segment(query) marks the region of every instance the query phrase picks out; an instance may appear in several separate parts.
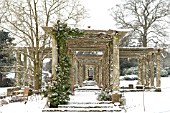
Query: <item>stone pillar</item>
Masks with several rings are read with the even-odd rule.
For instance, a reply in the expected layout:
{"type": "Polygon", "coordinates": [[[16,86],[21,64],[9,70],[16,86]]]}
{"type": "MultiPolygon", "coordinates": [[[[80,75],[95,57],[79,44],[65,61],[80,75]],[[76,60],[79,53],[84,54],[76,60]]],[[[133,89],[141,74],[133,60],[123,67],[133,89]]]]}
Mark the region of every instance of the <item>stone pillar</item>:
{"type": "Polygon", "coordinates": [[[141,74],[141,79],[140,77],[141,81],[140,79],[141,83],[141,85],[144,85],[144,78],[143,74],[144,76],[143,72],[144,74],[143,70],[144,66],[143,67],[144,63],[143,55],[141,59],[140,58],[141,62],[141,66],[140,70],[141,74]]]}
{"type": "Polygon", "coordinates": [[[113,76],[114,72],[113,71],[113,44],[111,42],[109,45],[110,50],[109,48],[109,54],[110,52],[109,57],[110,57],[109,60],[109,69],[110,67],[109,72],[109,77],[110,87],[111,91],[113,87],[113,80],[114,82],[113,76]]]}
{"type": "Polygon", "coordinates": [[[106,56],[106,78],[107,88],[111,90],[112,88],[110,86],[110,63],[109,59],[110,61],[109,51],[109,47],[107,47],[106,56]]]}
{"type": "Polygon", "coordinates": [[[146,85],[146,60],[145,62],[146,59],[144,54],[143,58],[142,63],[143,61],[142,65],[143,63],[143,67],[142,70],[143,68],[142,73],[142,85],[146,85]]]}
{"type": "Polygon", "coordinates": [[[79,77],[78,72],[78,62],[79,61],[75,60],[75,83],[78,84],[78,75],[79,77]]]}
{"type": "Polygon", "coordinates": [[[119,70],[120,72],[119,67],[119,47],[118,49],[119,45],[119,36],[115,35],[117,36],[113,36],[113,41],[112,39],[113,43],[113,60],[112,58],[113,66],[113,76],[112,74],[113,78],[113,82],[112,80],[113,84],[113,89],[112,87],[113,91],[115,91],[119,90],[119,86],[120,82],[119,77],[120,75],[119,70]]]}
{"type": "Polygon", "coordinates": [[[79,64],[79,85],[82,86],[83,84],[83,65],[81,64],[79,64]]]}
{"type": "Polygon", "coordinates": [[[102,80],[102,61],[100,61],[99,66],[99,87],[103,87],[102,80]]]}
{"type": "Polygon", "coordinates": [[[28,58],[28,76],[29,74],[28,79],[28,87],[29,85],[31,89],[33,86],[33,77],[32,70],[31,70],[33,67],[31,61],[32,60],[28,58]]]}
{"type": "Polygon", "coordinates": [[[82,65],[84,66],[82,67],[83,69],[82,75],[83,73],[82,78],[83,81],[86,80],[86,65],[82,65]]]}
{"type": "Polygon", "coordinates": [[[146,85],[147,86],[149,86],[150,79],[149,74],[149,69],[150,71],[149,66],[149,61],[148,57],[149,59],[148,55],[146,55],[145,62],[145,71],[146,71],[145,75],[146,79],[145,77],[146,85]]]}
{"type": "Polygon", "coordinates": [[[151,79],[150,78],[151,81],[151,87],[154,87],[154,59],[153,61],[154,57],[154,53],[152,53],[152,55],[150,57],[150,69],[151,73],[150,71],[151,77],[150,75],[151,79]]]}
{"type": "Polygon", "coordinates": [[[56,38],[54,34],[54,29],[49,27],[42,27],[46,33],[47,33],[51,36],[52,40],[52,73],[51,78],[52,78],[51,82],[56,79],[57,74],[58,60],[59,56],[58,58],[58,51],[57,42],[56,38]]]}
{"type": "Polygon", "coordinates": [[[138,83],[136,84],[141,85],[142,84],[141,79],[142,81],[141,69],[142,65],[141,60],[140,58],[136,59],[138,60],[138,83]]]}
{"type": "Polygon", "coordinates": [[[96,80],[98,87],[99,85],[99,65],[96,65],[96,80]]]}
{"type": "Polygon", "coordinates": [[[156,87],[158,87],[158,89],[161,85],[160,74],[160,50],[158,50],[158,53],[156,55],[156,87]]]}
{"type": "Polygon", "coordinates": [[[71,65],[70,74],[70,82],[71,86],[70,87],[72,94],[74,94],[74,86],[75,82],[74,79],[75,81],[74,76],[75,72],[74,71],[74,56],[72,52],[70,52],[70,61],[71,65]]]}
{"type": "Polygon", "coordinates": [[[22,54],[24,55],[24,71],[23,82],[23,86],[28,85],[28,81],[26,80],[28,80],[27,75],[27,58],[26,54],[22,54]]]}
{"type": "Polygon", "coordinates": [[[52,39],[52,81],[56,79],[57,73],[56,74],[58,63],[58,51],[57,48],[58,50],[57,45],[57,40],[56,40],[54,35],[51,35],[52,39]]]}
{"type": "Polygon", "coordinates": [[[104,90],[106,88],[105,75],[105,70],[106,72],[105,67],[105,59],[103,59],[102,62],[102,83],[104,90]]]}
{"type": "Polygon", "coordinates": [[[81,63],[77,62],[77,73],[78,77],[77,75],[78,79],[78,83],[80,86],[80,64],[81,63]]]}
{"type": "Polygon", "coordinates": [[[85,80],[88,80],[89,76],[88,78],[88,71],[90,67],[91,66],[87,65],[85,67],[86,70],[84,71],[86,71],[85,76],[85,80]]]}
{"type": "Polygon", "coordinates": [[[104,77],[103,81],[104,79],[103,84],[105,89],[109,88],[108,87],[108,74],[107,76],[108,72],[107,66],[108,68],[107,59],[107,52],[105,52],[103,60],[103,70],[104,74],[103,72],[103,79],[104,77]]]}
{"type": "Polygon", "coordinates": [[[97,76],[96,75],[96,67],[97,66],[93,65],[93,80],[96,80],[97,76]]]}

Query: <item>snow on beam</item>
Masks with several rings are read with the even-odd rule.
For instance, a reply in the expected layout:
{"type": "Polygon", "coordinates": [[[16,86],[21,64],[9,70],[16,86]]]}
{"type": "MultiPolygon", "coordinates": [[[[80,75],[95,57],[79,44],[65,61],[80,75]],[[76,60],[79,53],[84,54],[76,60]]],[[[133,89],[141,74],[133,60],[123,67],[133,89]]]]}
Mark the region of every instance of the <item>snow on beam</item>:
{"type": "Polygon", "coordinates": [[[47,33],[52,34],[50,33],[54,32],[54,28],[53,27],[43,26],[42,25],[42,29],[47,33]]]}

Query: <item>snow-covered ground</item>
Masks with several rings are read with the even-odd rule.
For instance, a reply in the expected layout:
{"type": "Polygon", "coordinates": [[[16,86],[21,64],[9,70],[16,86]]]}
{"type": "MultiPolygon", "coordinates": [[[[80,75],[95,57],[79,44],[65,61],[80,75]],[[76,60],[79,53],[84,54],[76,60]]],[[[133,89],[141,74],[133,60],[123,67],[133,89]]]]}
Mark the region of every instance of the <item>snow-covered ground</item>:
{"type": "Polygon", "coordinates": [[[25,105],[25,102],[15,102],[5,105],[1,106],[0,109],[0,113],[41,113],[43,108],[44,108],[46,102],[46,98],[45,98],[41,100],[40,98],[36,100],[34,99],[32,102],[31,98],[25,105]]]}
{"type": "MultiPolygon", "coordinates": [[[[125,92],[124,95],[126,99],[126,105],[125,107],[127,111],[127,113],[170,113],[170,86],[169,81],[170,83],[170,77],[165,77],[167,78],[161,78],[161,84],[162,92],[125,92]]],[[[44,100],[38,99],[40,100],[28,101],[25,105],[24,102],[19,102],[11,103],[6,105],[0,106],[0,113],[14,113],[12,112],[20,113],[41,113],[43,108],[44,108],[46,102],[46,98],[42,99],[44,100]]],[[[98,101],[94,98],[96,98],[96,94],[93,93],[95,92],[90,92],[75,92],[75,96],[73,97],[71,97],[71,101],[74,102],[78,101],[93,102],[98,101]]],[[[136,81],[121,81],[121,86],[131,84],[136,84],[136,81]]],[[[1,94],[5,92],[5,88],[0,88],[0,94],[1,94]]]]}
{"type": "Polygon", "coordinates": [[[126,107],[128,112],[140,112],[157,113],[170,113],[170,86],[169,81],[170,83],[170,77],[163,77],[165,78],[161,78],[161,86],[162,92],[132,92],[124,93],[126,98],[126,107]]]}

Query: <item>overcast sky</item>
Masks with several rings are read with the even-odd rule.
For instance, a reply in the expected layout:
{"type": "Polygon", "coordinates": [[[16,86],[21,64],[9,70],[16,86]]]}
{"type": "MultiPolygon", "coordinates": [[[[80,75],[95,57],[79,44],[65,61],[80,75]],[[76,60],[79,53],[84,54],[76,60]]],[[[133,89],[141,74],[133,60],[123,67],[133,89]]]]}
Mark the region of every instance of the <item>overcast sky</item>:
{"type": "Polygon", "coordinates": [[[109,8],[114,7],[117,2],[118,4],[118,0],[81,0],[81,1],[84,5],[86,9],[87,9],[89,14],[89,18],[86,19],[81,22],[81,28],[87,28],[87,26],[91,26],[91,29],[106,29],[106,30],[110,29],[114,29],[116,28],[114,24],[114,22],[111,16],[110,17],[110,12],[108,10],[109,8]]]}

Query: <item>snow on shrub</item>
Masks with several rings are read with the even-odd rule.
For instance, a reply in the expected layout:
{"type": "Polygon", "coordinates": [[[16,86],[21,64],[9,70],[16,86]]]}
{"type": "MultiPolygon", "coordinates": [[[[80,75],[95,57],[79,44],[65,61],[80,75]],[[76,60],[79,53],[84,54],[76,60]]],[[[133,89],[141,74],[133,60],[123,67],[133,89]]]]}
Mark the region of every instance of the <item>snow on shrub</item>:
{"type": "Polygon", "coordinates": [[[125,77],[124,75],[124,80],[138,80],[138,76],[136,75],[126,75],[125,77]]]}
{"type": "Polygon", "coordinates": [[[112,94],[107,91],[100,91],[102,92],[98,95],[97,100],[102,101],[111,101],[112,100],[111,95],[112,94]]]}
{"type": "Polygon", "coordinates": [[[165,69],[168,73],[169,76],[170,74],[170,67],[165,67],[165,69]]]}
{"type": "Polygon", "coordinates": [[[168,77],[168,72],[164,69],[163,68],[160,72],[161,77],[168,77]]]}
{"type": "Polygon", "coordinates": [[[129,68],[127,70],[127,68],[123,70],[124,75],[137,75],[138,73],[138,68],[136,67],[133,67],[129,68]]]}

